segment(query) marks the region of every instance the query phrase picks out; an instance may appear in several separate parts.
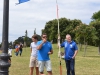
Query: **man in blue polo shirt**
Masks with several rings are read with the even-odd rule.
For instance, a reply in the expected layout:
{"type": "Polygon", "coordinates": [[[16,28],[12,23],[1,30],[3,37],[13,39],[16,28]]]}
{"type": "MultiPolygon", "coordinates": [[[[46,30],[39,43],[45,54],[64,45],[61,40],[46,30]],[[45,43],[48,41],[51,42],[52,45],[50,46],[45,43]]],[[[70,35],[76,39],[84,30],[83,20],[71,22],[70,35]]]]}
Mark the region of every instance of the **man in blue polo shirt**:
{"type": "Polygon", "coordinates": [[[71,40],[71,37],[68,33],[66,36],[66,41],[61,44],[61,47],[64,47],[65,51],[65,59],[67,71],[67,75],[75,75],[75,68],[74,70],[75,62],[75,56],[77,55],[78,51],[78,50],[77,46],[75,42],[71,40]]]}
{"type": "Polygon", "coordinates": [[[37,45],[38,53],[38,55],[37,60],[38,58],[39,69],[40,75],[45,74],[43,73],[44,69],[44,65],[46,67],[48,74],[48,75],[52,75],[51,61],[50,60],[49,55],[53,53],[53,51],[51,43],[47,41],[47,35],[45,34],[42,35],[42,40],[37,42],[38,47],[37,45]]]}

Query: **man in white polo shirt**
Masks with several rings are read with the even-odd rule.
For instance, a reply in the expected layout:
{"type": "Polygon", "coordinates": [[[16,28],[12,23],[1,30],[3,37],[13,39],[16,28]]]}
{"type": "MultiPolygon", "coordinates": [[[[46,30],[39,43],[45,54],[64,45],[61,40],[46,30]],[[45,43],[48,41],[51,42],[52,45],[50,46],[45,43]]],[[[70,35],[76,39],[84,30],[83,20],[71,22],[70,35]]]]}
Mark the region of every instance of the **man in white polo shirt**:
{"type": "Polygon", "coordinates": [[[30,71],[30,75],[34,75],[33,74],[34,67],[36,70],[36,75],[39,75],[38,65],[37,56],[37,50],[38,52],[37,48],[37,44],[36,44],[38,40],[38,39],[37,35],[33,35],[32,37],[32,41],[33,41],[30,46],[31,50],[30,65],[29,63],[30,71]]]}

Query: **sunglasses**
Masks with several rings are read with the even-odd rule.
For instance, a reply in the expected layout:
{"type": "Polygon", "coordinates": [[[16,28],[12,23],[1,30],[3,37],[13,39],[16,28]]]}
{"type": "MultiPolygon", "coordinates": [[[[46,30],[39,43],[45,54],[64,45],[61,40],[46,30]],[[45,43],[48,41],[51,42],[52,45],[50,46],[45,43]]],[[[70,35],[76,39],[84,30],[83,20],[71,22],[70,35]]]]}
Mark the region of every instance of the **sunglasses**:
{"type": "Polygon", "coordinates": [[[47,38],[47,36],[43,36],[43,38],[47,38]]]}

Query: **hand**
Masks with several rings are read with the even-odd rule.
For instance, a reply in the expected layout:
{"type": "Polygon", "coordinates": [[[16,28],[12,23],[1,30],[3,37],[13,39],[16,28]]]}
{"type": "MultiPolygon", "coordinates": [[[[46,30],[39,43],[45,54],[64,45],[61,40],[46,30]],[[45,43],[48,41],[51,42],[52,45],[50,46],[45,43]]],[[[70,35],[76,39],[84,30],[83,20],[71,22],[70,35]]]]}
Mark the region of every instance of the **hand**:
{"type": "Polygon", "coordinates": [[[49,56],[51,53],[52,52],[48,52],[49,56]]]}
{"type": "Polygon", "coordinates": [[[72,59],[76,58],[74,57],[73,55],[72,59]]]}
{"type": "Polygon", "coordinates": [[[60,40],[60,34],[58,34],[58,40],[60,40]]]}
{"type": "Polygon", "coordinates": [[[45,39],[43,39],[43,43],[44,43],[48,40],[45,39]]]}

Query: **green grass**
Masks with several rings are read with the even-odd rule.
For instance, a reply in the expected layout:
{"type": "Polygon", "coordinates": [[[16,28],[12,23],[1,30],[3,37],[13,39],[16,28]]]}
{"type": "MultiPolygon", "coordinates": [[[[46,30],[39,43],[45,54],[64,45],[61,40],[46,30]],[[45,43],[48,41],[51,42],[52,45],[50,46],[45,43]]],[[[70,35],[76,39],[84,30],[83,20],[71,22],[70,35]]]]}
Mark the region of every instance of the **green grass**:
{"type": "MultiPolygon", "coordinates": [[[[100,56],[98,54],[97,47],[89,46],[88,47],[87,52],[85,57],[83,57],[84,52],[84,48],[82,51],[79,51],[76,57],[75,67],[76,75],[100,75],[100,56]]],[[[11,66],[9,69],[10,73],[9,71],[9,75],[29,75],[29,68],[30,52],[30,48],[25,48],[27,49],[23,49],[23,53],[21,57],[20,56],[16,56],[14,55],[14,51],[12,52],[13,54],[12,58],[10,59],[12,59],[11,66]]],[[[57,45],[55,43],[53,46],[54,54],[50,55],[50,56],[52,63],[53,75],[59,75],[59,65],[60,61],[59,63],[59,58],[57,57],[58,51],[57,45]]],[[[62,70],[63,74],[61,75],[66,75],[65,61],[62,59],[62,70]]],[[[46,71],[45,69],[45,74],[47,75],[46,71]]],[[[63,48],[60,50],[63,51],[63,48]]],[[[35,73],[33,74],[35,75],[35,73]]]]}

